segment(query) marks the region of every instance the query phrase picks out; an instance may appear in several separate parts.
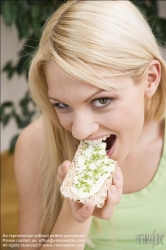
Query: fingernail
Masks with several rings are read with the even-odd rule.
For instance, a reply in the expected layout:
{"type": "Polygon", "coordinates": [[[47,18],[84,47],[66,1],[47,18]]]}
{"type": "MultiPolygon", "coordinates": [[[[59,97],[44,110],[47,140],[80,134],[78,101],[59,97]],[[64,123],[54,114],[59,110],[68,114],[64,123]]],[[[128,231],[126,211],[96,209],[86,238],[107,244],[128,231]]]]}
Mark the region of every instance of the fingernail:
{"type": "Polygon", "coordinates": [[[116,194],[116,187],[112,185],[111,188],[111,192],[112,194],[116,194]]]}

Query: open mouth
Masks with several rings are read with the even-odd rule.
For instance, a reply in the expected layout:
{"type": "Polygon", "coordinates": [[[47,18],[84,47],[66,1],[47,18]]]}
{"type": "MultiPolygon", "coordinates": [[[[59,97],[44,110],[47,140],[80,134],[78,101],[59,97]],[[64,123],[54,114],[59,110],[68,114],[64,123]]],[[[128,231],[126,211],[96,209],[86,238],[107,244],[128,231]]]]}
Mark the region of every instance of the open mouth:
{"type": "Polygon", "coordinates": [[[110,151],[110,150],[113,146],[116,140],[117,136],[113,134],[109,135],[111,136],[106,136],[97,140],[85,140],[86,143],[93,145],[103,142],[106,143],[106,150],[107,152],[110,151]]]}
{"type": "Polygon", "coordinates": [[[101,140],[106,143],[106,151],[109,151],[112,147],[113,146],[116,139],[116,135],[112,134],[110,136],[105,139],[107,140],[101,140]]]}

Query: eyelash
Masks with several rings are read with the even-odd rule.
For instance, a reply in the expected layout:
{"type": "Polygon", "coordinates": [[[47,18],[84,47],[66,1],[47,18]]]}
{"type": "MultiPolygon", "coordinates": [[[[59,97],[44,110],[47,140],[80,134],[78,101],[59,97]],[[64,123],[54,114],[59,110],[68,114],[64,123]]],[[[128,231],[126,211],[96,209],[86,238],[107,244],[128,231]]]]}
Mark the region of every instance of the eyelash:
{"type": "MultiPolygon", "coordinates": [[[[96,108],[103,108],[110,104],[110,102],[111,102],[115,99],[106,97],[100,97],[102,98],[98,98],[91,101],[91,107],[96,108]],[[106,99],[108,102],[102,106],[95,107],[94,103],[97,101],[102,100],[102,99],[106,99]]],[[[54,107],[58,109],[64,110],[70,108],[69,106],[63,103],[57,103],[53,104],[54,107]],[[65,105],[63,107],[59,105],[65,105]]]]}
{"type": "Polygon", "coordinates": [[[105,107],[110,104],[111,101],[113,101],[113,98],[103,97],[99,98],[98,98],[94,100],[92,100],[91,105],[92,107],[96,108],[100,108],[105,107]],[[95,107],[94,103],[97,101],[101,100],[105,100],[103,99],[107,100],[107,103],[105,104],[101,104],[100,102],[101,106],[100,106],[96,107],[98,106],[95,107]],[[102,105],[103,105],[103,106],[102,107],[102,105]]]}
{"type": "Polygon", "coordinates": [[[60,109],[65,109],[69,108],[69,106],[65,104],[61,103],[56,103],[52,105],[55,106],[53,107],[60,109]],[[64,105],[64,107],[59,106],[61,105],[64,105]]]}

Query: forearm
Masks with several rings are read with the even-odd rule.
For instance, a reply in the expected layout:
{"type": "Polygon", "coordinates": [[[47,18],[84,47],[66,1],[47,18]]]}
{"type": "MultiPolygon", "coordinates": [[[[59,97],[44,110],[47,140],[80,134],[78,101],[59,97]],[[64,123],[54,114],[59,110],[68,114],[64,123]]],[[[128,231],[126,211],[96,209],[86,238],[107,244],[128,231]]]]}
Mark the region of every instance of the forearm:
{"type": "Polygon", "coordinates": [[[56,222],[52,231],[49,239],[48,240],[41,249],[50,250],[51,250],[55,249],[60,250],[64,249],[64,247],[69,250],[74,250],[72,249],[79,250],[83,250],[84,248],[89,231],[92,219],[92,217],[88,218],[85,223],[80,223],[75,220],[72,214],[71,208],[68,200],[64,200],[64,202],[61,210],[56,222]],[[57,241],[52,244],[52,248],[50,245],[50,248],[48,243],[49,243],[51,239],[53,239],[57,241]],[[52,238],[51,235],[57,236],[53,238],[52,238]]]}

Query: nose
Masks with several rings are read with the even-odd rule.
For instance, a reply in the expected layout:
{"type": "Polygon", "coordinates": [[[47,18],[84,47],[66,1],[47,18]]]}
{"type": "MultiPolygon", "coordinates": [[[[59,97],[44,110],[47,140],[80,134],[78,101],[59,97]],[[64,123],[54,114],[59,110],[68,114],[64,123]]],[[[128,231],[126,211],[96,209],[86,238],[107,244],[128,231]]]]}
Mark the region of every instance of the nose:
{"type": "Polygon", "coordinates": [[[79,113],[80,114],[76,114],[74,117],[72,125],[72,133],[73,137],[74,137],[79,140],[85,139],[91,136],[97,132],[99,128],[99,124],[93,119],[93,116],[87,114],[83,114],[79,113]]]}

